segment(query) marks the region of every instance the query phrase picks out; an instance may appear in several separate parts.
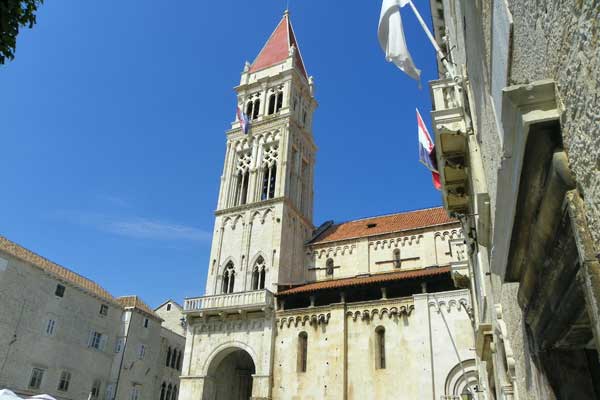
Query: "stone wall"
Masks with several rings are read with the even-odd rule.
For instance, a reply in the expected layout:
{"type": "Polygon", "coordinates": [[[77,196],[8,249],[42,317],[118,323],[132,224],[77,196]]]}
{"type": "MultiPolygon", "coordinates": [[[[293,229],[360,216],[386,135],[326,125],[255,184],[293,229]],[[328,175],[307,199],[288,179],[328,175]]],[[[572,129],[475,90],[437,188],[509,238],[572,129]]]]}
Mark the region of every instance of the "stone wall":
{"type": "Polygon", "coordinates": [[[325,306],[282,311],[276,313],[276,328],[273,379],[273,399],[338,399],[437,398],[455,393],[447,393],[446,382],[459,362],[453,344],[453,340],[466,369],[474,357],[472,335],[469,318],[462,303],[469,305],[467,290],[460,290],[433,294],[421,294],[406,298],[373,301],[358,303],[342,303],[325,306]],[[307,372],[298,371],[298,335],[304,331],[308,337],[307,372]],[[378,328],[385,328],[385,368],[378,368],[376,359],[377,353],[376,332],[378,328]]]}
{"type": "Polygon", "coordinates": [[[308,261],[308,267],[305,276],[307,282],[331,279],[326,272],[326,263],[328,259],[332,259],[334,263],[334,271],[333,278],[337,279],[341,278],[352,277],[359,275],[411,270],[437,265],[448,265],[452,262],[466,260],[464,245],[460,225],[456,223],[438,227],[367,237],[313,245],[307,249],[308,261]],[[394,250],[400,250],[400,266],[394,266],[394,250]]]}

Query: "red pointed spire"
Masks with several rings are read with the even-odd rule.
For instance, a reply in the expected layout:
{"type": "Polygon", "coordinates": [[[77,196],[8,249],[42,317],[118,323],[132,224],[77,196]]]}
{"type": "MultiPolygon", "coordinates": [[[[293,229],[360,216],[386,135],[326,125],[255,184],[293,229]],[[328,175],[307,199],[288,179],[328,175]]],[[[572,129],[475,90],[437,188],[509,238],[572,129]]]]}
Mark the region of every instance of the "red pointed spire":
{"type": "Polygon", "coordinates": [[[307,75],[298,46],[297,42],[289,17],[288,11],[286,10],[282,19],[277,26],[262,49],[257,57],[251,65],[249,72],[254,72],[282,62],[289,57],[291,45],[296,48],[295,59],[295,64],[303,76],[308,79],[307,75]]]}

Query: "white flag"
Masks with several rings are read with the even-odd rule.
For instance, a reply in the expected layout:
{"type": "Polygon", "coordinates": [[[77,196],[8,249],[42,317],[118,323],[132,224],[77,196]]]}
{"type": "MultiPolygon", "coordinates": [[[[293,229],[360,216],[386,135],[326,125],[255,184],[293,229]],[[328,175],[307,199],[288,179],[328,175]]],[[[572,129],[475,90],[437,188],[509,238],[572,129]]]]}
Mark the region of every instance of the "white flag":
{"type": "Polygon", "coordinates": [[[378,36],[379,42],[386,56],[386,60],[393,63],[401,70],[419,82],[421,72],[414,64],[406,44],[400,12],[399,8],[404,6],[409,3],[409,0],[383,0],[382,5],[378,29],[378,36]]]}

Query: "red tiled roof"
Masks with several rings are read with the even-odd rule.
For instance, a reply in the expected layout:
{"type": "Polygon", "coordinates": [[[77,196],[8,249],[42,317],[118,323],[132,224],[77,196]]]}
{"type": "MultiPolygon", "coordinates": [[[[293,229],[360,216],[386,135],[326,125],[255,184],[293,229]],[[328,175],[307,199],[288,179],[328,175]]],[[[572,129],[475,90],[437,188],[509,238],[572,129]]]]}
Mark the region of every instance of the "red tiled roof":
{"type": "Polygon", "coordinates": [[[450,266],[437,267],[415,270],[379,274],[363,277],[357,277],[323,281],[311,283],[278,292],[276,296],[288,295],[300,293],[310,292],[328,289],[332,289],[377,283],[426,277],[440,275],[450,273],[450,266]]]}
{"type": "Polygon", "coordinates": [[[41,256],[17,244],[0,235],[0,251],[3,251],[23,261],[33,265],[55,276],[59,279],[70,283],[83,289],[92,294],[109,301],[115,301],[114,297],[103,288],[95,282],[76,273],[41,256]]]}
{"type": "Polygon", "coordinates": [[[156,315],[152,309],[144,302],[137,296],[132,295],[130,296],[121,296],[116,299],[121,306],[126,309],[129,308],[134,308],[142,311],[147,314],[149,314],[154,317],[160,319],[157,314],[156,315]]]}
{"type": "Polygon", "coordinates": [[[282,62],[289,57],[289,49],[293,44],[296,49],[296,66],[306,79],[307,75],[303,62],[294,32],[287,11],[278,25],[269,38],[257,57],[252,64],[249,71],[254,72],[282,62]]]}
{"type": "Polygon", "coordinates": [[[333,225],[317,237],[311,241],[311,244],[315,244],[376,235],[388,233],[408,230],[450,223],[458,223],[459,221],[453,218],[450,218],[442,207],[432,208],[412,211],[351,221],[339,224],[333,225]]]}

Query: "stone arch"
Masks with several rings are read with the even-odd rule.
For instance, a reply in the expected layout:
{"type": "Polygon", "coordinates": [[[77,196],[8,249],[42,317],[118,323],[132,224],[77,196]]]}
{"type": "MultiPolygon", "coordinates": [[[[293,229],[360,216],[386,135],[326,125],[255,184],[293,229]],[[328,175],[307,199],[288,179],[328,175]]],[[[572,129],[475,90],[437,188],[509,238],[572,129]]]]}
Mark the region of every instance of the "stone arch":
{"type": "Polygon", "coordinates": [[[222,344],[213,350],[207,359],[203,367],[203,372],[205,377],[202,396],[203,400],[234,400],[242,399],[247,400],[251,399],[254,393],[253,384],[254,377],[258,371],[257,360],[256,354],[251,347],[244,343],[235,341],[231,341],[222,344]]]}
{"type": "Polygon", "coordinates": [[[449,372],[446,378],[444,389],[445,390],[444,394],[450,398],[459,398],[468,385],[473,391],[473,395],[478,381],[477,376],[478,374],[475,359],[469,359],[455,365],[449,372]]]}
{"type": "Polygon", "coordinates": [[[202,376],[210,376],[210,369],[218,364],[227,356],[235,351],[242,350],[249,354],[255,366],[257,373],[260,369],[260,365],[257,361],[257,355],[253,348],[245,343],[237,341],[229,341],[219,345],[215,348],[213,350],[206,359],[202,367],[202,376]]]}

